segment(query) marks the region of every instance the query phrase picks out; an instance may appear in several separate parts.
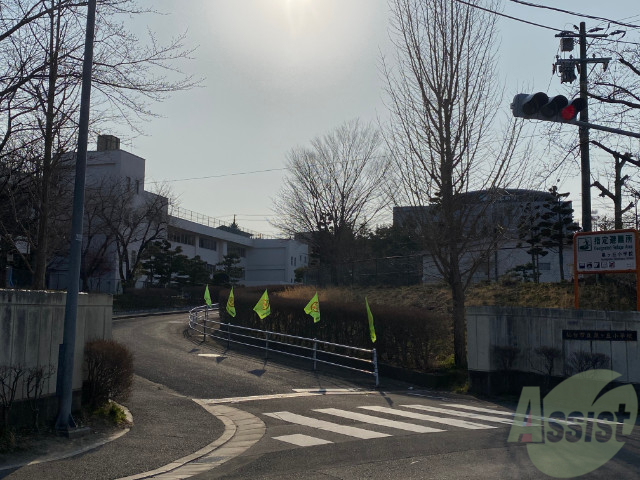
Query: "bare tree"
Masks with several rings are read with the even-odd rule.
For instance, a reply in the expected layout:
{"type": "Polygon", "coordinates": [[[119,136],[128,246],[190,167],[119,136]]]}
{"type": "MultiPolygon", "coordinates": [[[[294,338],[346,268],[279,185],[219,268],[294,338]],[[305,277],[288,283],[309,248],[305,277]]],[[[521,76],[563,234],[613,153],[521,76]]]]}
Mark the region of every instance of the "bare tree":
{"type": "MultiPolygon", "coordinates": [[[[29,240],[34,257],[31,262],[34,288],[44,288],[46,270],[53,250],[49,245],[54,218],[57,214],[52,190],[69,155],[75,150],[81,78],[86,2],[67,0],[20,0],[6,2],[0,1],[0,75],[0,122],[5,130],[0,132],[0,156],[29,148],[32,153],[32,170],[21,168],[31,177],[37,190],[37,201],[32,205],[34,218],[30,221],[38,230],[29,240]]],[[[91,127],[95,133],[105,123],[124,123],[129,131],[140,132],[140,121],[153,115],[149,103],[162,100],[173,92],[189,88],[199,83],[179,68],[179,62],[190,57],[192,50],[183,46],[183,34],[164,44],[159,43],[150,31],[148,41],[143,42],[126,28],[122,19],[152,11],[138,6],[138,0],[99,0],[95,35],[91,127]]]]}
{"type": "MultiPolygon", "coordinates": [[[[114,181],[109,185],[102,183],[101,188],[94,190],[93,201],[95,205],[100,206],[96,213],[105,234],[111,241],[116,253],[116,262],[119,276],[123,290],[134,287],[137,279],[140,274],[145,251],[151,246],[154,241],[166,238],[168,217],[168,198],[169,192],[166,187],[159,187],[155,193],[143,191],[139,194],[129,185],[122,181],[114,181]]],[[[102,243],[106,242],[103,236],[102,243]]]]}
{"type": "Polygon", "coordinates": [[[395,175],[389,191],[395,205],[409,206],[426,250],[431,254],[438,270],[451,289],[452,295],[455,364],[460,367],[466,366],[465,292],[476,271],[484,262],[494,243],[484,213],[491,203],[491,194],[507,183],[511,162],[516,152],[516,144],[522,124],[511,121],[502,133],[491,128],[501,101],[500,90],[496,88],[495,53],[496,17],[473,7],[474,1],[463,3],[452,0],[390,0],[393,18],[391,32],[396,49],[395,63],[391,66],[386,60],[383,65],[390,100],[391,124],[387,133],[387,141],[393,154],[395,175]]]}
{"type": "Polygon", "coordinates": [[[625,187],[630,177],[629,175],[622,175],[622,168],[628,163],[636,167],[640,167],[640,161],[632,158],[632,153],[621,153],[607,147],[596,141],[590,142],[611,155],[614,159],[614,175],[612,180],[613,188],[605,187],[600,181],[596,180],[591,186],[598,188],[601,197],[609,198],[613,202],[614,208],[614,229],[623,229],[623,215],[636,205],[632,202],[623,208],[623,187],[625,187]]]}
{"type": "Polygon", "coordinates": [[[353,240],[370,226],[384,205],[382,183],[388,171],[388,161],[383,148],[383,140],[379,132],[370,125],[362,125],[357,119],[342,125],[324,136],[313,139],[310,148],[296,148],[290,151],[287,157],[288,173],[278,197],[273,201],[277,219],[273,224],[288,235],[304,233],[321,260],[334,267],[350,258],[353,240]]]}

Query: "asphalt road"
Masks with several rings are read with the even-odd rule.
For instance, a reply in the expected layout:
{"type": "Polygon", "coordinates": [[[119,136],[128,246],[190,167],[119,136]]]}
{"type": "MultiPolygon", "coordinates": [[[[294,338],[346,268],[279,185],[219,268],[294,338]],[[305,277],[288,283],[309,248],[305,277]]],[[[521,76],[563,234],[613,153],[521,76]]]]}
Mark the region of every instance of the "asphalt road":
{"type": "MultiPolygon", "coordinates": [[[[527,479],[551,478],[539,472],[529,459],[526,444],[507,442],[513,405],[484,401],[468,396],[429,391],[389,379],[381,379],[381,389],[373,389],[372,377],[364,375],[345,376],[344,372],[312,372],[308,363],[282,359],[263,360],[261,351],[226,350],[220,345],[184,335],[187,315],[170,315],[114,321],[113,337],[134,351],[136,379],[133,396],[126,404],[134,416],[134,427],[123,437],[94,451],[65,460],[25,467],[10,473],[7,479],[118,479],[159,468],[198,450],[220,437],[225,431],[221,419],[210,414],[202,406],[230,408],[245,415],[254,426],[260,424],[259,437],[236,456],[221,464],[189,477],[195,479],[227,478],[232,479],[527,479]],[[308,393],[323,388],[325,395],[308,393]]],[[[640,428],[638,424],[621,451],[601,468],[580,478],[595,479],[636,479],[640,470],[640,428]]]]}
{"type": "MultiPolygon", "coordinates": [[[[311,479],[360,478],[447,479],[546,478],[530,461],[525,444],[507,443],[509,424],[480,422],[495,428],[472,430],[429,422],[420,424],[441,428],[442,432],[419,433],[404,431],[391,427],[367,424],[358,419],[340,418],[316,410],[333,409],[342,412],[369,414],[389,420],[412,421],[368,408],[397,408],[401,405],[419,405],[437,409],[451,403],[490,409],[509,410],[490,402],[482,402],[470,397],[420,391],[417,387],[382,378],[380,391],[363,395],[338,395],[239,401],[232,405],[261,419],[266,425],[265,437],[239,457],[193,478],[231,478],[246,479],[297,478],[311,479]],[[285,411],[301,417],[371,430],[389,435],[381,438],[357,439],[346,435],[288,422],[272,414],[285,411]],[[309,446],[299,446],[279,439],[290,435],[304,435],[327,443],[309,446]]],[[[136,352],[136,373],[185,395],[200,399],[214,399],[291,393],[295,389],[324,388],[351,388],[372,389],[372,379],[366,376],[344,377],[312,373],[307,363],[290,368],[291,360],[263,361],[260,352],[226,351],[218,344],[199,344],[199,338],[184,338],[184,317],[155,317],[117,322],[113,337],[128,344],[136,352]],[[222,357],[200,356],[214,353],[222,357]]],[[[640,470],[640,427],[637,427],[623,449],[607,464],[583,478],[637,478],[640,470]]],[[[446,420],[452,415],[442,415],[446,420]]]]}

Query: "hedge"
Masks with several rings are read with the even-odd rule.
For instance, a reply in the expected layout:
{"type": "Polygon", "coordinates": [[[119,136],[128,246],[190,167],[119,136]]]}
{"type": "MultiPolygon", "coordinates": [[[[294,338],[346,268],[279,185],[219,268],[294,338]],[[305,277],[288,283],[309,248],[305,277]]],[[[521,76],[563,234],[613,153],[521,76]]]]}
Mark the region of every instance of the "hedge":
{"type": "Polygon", "coordinates": [[[303,310],[309,300],[281,298],[276,294],[276,289],[268,288],[271,308],[271,314],[261,321],[253,309],[266,287],[234,288],[234,299],[237,316],[233,318],[228,315],[225,308],[229,291],[220,292],[220,314],[222,321],[237,325],[304,337],[369,349],[376,347],[379,362],[394,366],[421,371],[434,371],[452,352],[452,334],[450,317],[432,311],[409,307],[376,304],[374,299],[368,299],[373,316],[377,340],[375,344],[371,342],[364,298],[360,304],[331,301],[320,301],[321,322],[315,323],[303,310]]]}

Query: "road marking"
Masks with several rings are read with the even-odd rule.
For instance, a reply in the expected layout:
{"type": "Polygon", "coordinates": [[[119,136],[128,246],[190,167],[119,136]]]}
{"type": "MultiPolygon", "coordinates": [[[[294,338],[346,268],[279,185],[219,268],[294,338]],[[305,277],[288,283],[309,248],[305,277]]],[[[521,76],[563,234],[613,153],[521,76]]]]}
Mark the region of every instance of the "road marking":
{"type": "Polygon", "coordinates": [[[314,411],[349,419],[355,420],[361,422],[403,430],[420,433],[424,433],[443,432],[444,430],[414,424],[400,421],[390,420],[384,418],[353,412],[332,408],[326,408],[324,409],[314,409],[314,411]]]}
{"type": "Polygon", "coordinates": [[[213,358],[217,358],[224,357],[224,355],[218,354],[203,353],[197,355],[201,357],[213,358]]]}
{"type": "Polygon", "coordinates": [[[435,407],[420,405],[401,405],[401,407],[410,408],[432,412],[445,414],[454,416],[463,417],[493,422],[508,424],[513,424],[513,420],[491,416],[478,414],[467,412],[461,412],[456,410],[446,409],[435,407]]]}
{"type": "Polygon", "coordinates": [[[374,406],[363,406],[358,408],[360,408],[383,413],[415,419],[422,420],[454,426],[467,429],[485,429],[498,428],[493,426],[480,424],[457,419],[445,418],[428,415],[386,407],[374,406]]]}
{"type": "Polygon", "coordinates": [[[361,389],[355,388],[327,388],[329,389],[321,388],[307,388],[303,389],[291,389],[295,392],[302,393],[334,394],[341,393],[347,393],[345,394],[354,393],[360,393],[364,392],[369,393],[379,393],[376,391],[366,391],[361,389]]]}
{"type": "Polygon", "coordinates": [[[487,413],[491,413],[500,415],[513,416],[514,414],[513,412],[503,411],[492,409],[478,407],[461,404],[443,404],[443,406],[448,407],[452,407],[464,409],[487,413]]]}
{"type": "Polygon", "coordinates": [[[305,447],[309,446],[313,446],[333,443],[333,442],[326,440],[310,436],[299,434],[294,434],[292,435],[288,435],[276,437],[273,437],[274,439],[290,443],[299,446],[305,447]]]}
{"type": "Polygon", "coordinates": [[[317,389],[313,390],[309,390],[297,391],[293,393],[289,393],[262,395],[239,397],[231,397],[216,399],[201,399],[198,401],[208,405],[230,403],[238,403],[250,401],[255,401],[277,399],[281,399],[301,397],[332,395],[365,395],[378,392],[361,390],[347,389],[334,389],[320,390],[317,389]]]}
{"type": "Polygon", "coordinates": [[[319,429],[354,437],[362,439],[366,439],[388,437],[390,435],[350,426],[346,426],[296,414],[286,411],[281,412],[265,413],[264,415],[287,422],[319,429]]]}

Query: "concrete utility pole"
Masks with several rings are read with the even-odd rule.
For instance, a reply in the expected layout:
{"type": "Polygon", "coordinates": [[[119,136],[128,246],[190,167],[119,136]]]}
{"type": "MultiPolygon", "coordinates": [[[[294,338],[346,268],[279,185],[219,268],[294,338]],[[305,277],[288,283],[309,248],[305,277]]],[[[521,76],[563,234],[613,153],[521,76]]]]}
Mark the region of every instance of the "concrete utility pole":
{"type": "Polygon", "coordinates": [[[68,281],[63,336],[63,342],[60,346],[57,381],[57,394],[59,401],[59,409],[55,427],[59,432],[66,433],[77,427],[71,415],[72,405],[72,394],[74,366],[74,353],[76,337],[76,324],[81,262],[81,252],[83,233],[83,211],[88,135],[93,49],[96,9],[96,0],[88,0],[88,7],[82,80],[78,140],[72,218],[71,244],[69,258],[68,281]]]}
{"type": "Polygon", "coordinates": [[[591,188],[589,142],[589,129],[591,125],[588,121],[588,63],[603,63],[606,69],[611,58],[587,58],[587,38],[600,38],[608,36],[601,34],[587,34],[585,23],[581,21],[578,34],[571,32],[561,32],[555,36],[561,38],[561,51],[569,51],[573,49],[571,39],[568,43],[564,40],[578,37],[579,41],[580,59],[559,59],[555,66],[559,68],[561,75],[561,83],[575,81],[574,68],[579,66],[579,95],[585,102],[586,106],[580,113],[580,122],[575,122],[579,127],[579,139],[581,158],[582,220],[583,231],[592,231],[591,210],[591,188]]]}
{"type": "MultiPolygon", "coordinates": [[[[589,127],[579,126],[579,135],[581,159],[581,169],[582,175],[581,179],[582,199],[582,223],[583,231],[588,232],[592,231],[591,212],[591,194],[590,190],[591,186],[590,170],[589,131],[589,127]]],[[[586,31],[585,22],[580,22],[580,70],[579,75],[580,97],[587,102],[587,106],[580,113],[580,122],[589,122],[588,116],[587,79],[588,74],[587,69],[587,62],[586,31]]]]}

